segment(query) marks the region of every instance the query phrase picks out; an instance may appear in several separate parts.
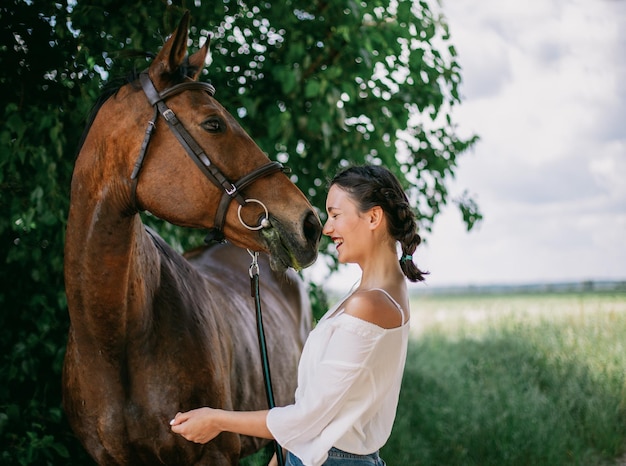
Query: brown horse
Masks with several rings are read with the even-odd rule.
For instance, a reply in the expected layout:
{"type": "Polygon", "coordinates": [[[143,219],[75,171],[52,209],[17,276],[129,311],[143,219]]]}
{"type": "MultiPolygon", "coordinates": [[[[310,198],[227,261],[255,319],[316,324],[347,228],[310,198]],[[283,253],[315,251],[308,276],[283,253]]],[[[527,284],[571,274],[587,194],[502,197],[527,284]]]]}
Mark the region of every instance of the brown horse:
{"type": "Polygon", "coordinates": [[[170,432],[168,421],[178,412],[205,405],[240,410],[266,408],[249,275],[250,255],[243,249],[223,244],[182,257],[143,225],[137,211],[142,208],[176,225],[201,228],[217,227],[234,245],[271,254],[261,262],[263,308],[277,405],[290,402],[294,392],[297,361],[310,324],[310,307],[294,269],[308,266],[315,260],[321,229],[320,221],[306,198],[282,172],[280,164],[270,161],[228,112],[213,97],[214,87],[197,81],[208,51],[208,43],[193,55],[186,55],[189,18],[188,13],[140,79],[124,86],[103,102],[87,130],[74,170],[65,247],[65,281],[71,322],[63,375],[64,407],[73,431],[99,465],[231,465],[262,446],[259,440],[226,433],[205,445],[193,444],[170,432]]]}

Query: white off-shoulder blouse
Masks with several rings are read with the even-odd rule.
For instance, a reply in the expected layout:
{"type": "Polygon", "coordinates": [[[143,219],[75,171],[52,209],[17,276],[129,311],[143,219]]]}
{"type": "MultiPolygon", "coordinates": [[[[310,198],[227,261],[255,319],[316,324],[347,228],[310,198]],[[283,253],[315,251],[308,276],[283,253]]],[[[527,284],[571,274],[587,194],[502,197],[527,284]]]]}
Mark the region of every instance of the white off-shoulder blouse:
{"type": "Polygon", "coordinates": [[[389,438],[395,417],[406,356],[409,334],[409,321],[405,321],[401,306],[384,290],[380,290],[391,299],[402,315],[402,326],[390,329],[385,329],[362,319],[343,313],[342,302],[327,312],[310,334],[305,344],[298,368],[298,387],[295,394],[295,404],[283,407],[277,407],[270,410],[266,420],[267,426],[280,445],[297,456],[307,466],[317,466],[323,464],[331,447],[359,455],[370,454],[380,449],[389,438]]]}

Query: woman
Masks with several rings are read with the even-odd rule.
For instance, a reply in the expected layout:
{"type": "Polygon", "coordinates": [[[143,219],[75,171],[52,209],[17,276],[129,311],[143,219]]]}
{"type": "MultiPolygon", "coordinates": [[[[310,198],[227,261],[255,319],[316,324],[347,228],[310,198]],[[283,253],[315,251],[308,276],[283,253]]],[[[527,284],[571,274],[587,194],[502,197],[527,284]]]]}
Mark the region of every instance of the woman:
{"type": "Polygon", "coordinates": [[[358,287],[323,317],[309,336],[302,353],[298,371],[298,385],[294,405],[253,412],[236,412],[205,408],[177,414],[171,422],[172,430],[191,441],[205,443],[224,431],[265,438],[274,438],[288,451],[286,465],[385,464],[377,453],[389,437],[395,416],[406,355],[409,330],[409,300],[405,277],[412,281],[424,280],[423,274],[413,262],[412,255],[420,242],[413,213],[399,182],[389,170],[376,166],[351,167],[341,172],[331,181],[326,204],[328,219],[322,231],[335,243],[340,263],[357,263],[363,272],[358,287]],[[402,253],[399,261],[397,247],[399,242],[402,253]]]}

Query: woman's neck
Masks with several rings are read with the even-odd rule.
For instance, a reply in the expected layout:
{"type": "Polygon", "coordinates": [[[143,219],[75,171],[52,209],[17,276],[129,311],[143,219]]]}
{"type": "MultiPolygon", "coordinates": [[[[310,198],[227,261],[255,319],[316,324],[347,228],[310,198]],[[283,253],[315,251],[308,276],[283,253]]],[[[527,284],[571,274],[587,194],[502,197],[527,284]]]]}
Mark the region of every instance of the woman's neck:
{"type": "Polygon", "coordinates": [[[391,253],[378,254],[368,258],[367,262],[361,265],[362,273],[359,289],[384,288],[395,287],[399,283],[404,282],[404,276],[395,253],[391,253]]]}

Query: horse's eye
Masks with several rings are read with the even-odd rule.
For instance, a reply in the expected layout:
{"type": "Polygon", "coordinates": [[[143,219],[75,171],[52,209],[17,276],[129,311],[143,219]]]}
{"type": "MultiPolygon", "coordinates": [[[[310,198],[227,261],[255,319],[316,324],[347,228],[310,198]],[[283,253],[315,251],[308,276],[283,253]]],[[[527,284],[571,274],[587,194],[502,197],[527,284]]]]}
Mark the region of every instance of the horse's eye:
{"type": "Polygon", "coordinates": [[[202,123],[202,127],[207,131],[213,133],[217,133],[225,131],[225,125],[223,121],[219,118],[215,116],[210,117],[202,123]]]}

